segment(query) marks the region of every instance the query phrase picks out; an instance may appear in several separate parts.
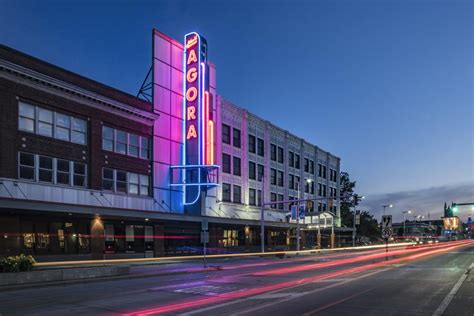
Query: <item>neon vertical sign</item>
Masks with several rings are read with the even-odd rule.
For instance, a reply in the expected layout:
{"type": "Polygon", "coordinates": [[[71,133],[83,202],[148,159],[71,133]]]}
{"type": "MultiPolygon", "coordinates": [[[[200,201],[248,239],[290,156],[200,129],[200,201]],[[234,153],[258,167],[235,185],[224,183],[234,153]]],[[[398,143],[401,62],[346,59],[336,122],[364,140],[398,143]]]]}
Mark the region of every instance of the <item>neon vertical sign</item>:
{"type": "Polygon", "coordinates": [[[193,183],[201,183],[207,175],[198,167],[202,167],[214,164],[214,125],[211,98],[209,91],[209,72],[207,62],[207,41],[197,33],[193,32],[185,35],[184,44],[184,122],[184,138],[185,149],[184,156],[184,165],[189,166],[196,166],[196,169],[189,169],[185,171],[184,178],[186,179],[185,192],[185,204],[192,204],[198,201],[200,194],[200,186],[189,186],[193,183]]]}

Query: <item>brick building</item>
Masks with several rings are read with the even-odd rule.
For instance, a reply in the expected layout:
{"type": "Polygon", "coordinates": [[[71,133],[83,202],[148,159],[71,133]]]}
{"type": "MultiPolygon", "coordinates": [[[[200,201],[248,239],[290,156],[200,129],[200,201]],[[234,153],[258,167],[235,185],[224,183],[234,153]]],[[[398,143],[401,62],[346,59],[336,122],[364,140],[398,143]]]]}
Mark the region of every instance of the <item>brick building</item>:
{"type": "MultiPolygon", "coordinates": [[[[147,100],[133,96],[4,46],[0,46],[0,173],[0,255],[23,253],[33,254],[38,260],[116,258],[186,254],[199,252],[201,244],[199,239],[203,218],[209,225],[211,251],[248,250],[257,249],[260,243],[259,226],[261,201],[280,201],[300,198],[321,198],[304,220],[303,247],[315,247],[314,227],[318,227],[327,235],[331,228],[338,230],[339,202],[339,158],[221,98],[217,93],[215,67],[207,59],[207,43],[201,37],[202,88],[207,97],[208,119],[215,128],[207,130],[209,148],[213,148],[213,163],[198,165],[199,171],[209,177],[213,169],[218,177],[210,185],[198,183],[199,203],[186,203],[186,194],[193,191],[185,162],[191,141],[184,136],[187,125],[184,115],[188,109],[183,105],[185,72],[190,73],[183,64],[183,54],[188,53],[183,44],[153,30],[152,88],[151,97],[147,100]],[[173,178],[173,168],[178,168],[178,181],[173,178]]],[[[268,249],[294,245],[295,223],[288,218],[289,203],[266,208],[266,229],[265,241],[268,249]]]]}

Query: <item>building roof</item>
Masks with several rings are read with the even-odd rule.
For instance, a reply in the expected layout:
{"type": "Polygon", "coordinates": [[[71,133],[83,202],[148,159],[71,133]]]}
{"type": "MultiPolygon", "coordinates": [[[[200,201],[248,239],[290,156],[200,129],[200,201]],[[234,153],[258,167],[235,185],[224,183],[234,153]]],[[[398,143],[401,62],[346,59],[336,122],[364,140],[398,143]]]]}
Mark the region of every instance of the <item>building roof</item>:
{"type": "Polygon", "coordinates": [[[89,78],[83,76],[65,69],[49,63],[9,47],[4,45],[0,44],[0,58],[7,61],[57,79],[82,88],[92,92],[129,105],[139,109],[151,112],[153,107],[151,103],[132,95],[89,78]]]}

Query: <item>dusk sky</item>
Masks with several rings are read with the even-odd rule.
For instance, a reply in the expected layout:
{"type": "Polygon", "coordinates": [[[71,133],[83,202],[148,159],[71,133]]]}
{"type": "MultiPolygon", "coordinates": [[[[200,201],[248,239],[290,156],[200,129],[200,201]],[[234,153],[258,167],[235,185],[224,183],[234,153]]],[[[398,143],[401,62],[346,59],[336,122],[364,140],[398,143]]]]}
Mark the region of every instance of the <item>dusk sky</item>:
{"type": "MultiPolygon", "coordinates": [[[[444,201],[474,202],[474,90],[473,38],[474,2],[469,0],[327,1],[38,1],[0,0],[0,43],[133,94],[137,92],[151,63],[151,29],[156,28],[181,42],[186,32],[197,31],[207,38],[209,45],[209,58],[216,64],[219,95],[342,158],[342,170],[348,171],[357,182],[357,192],[367,196],[366,206],[375,213],[380,212],[380,205],[394,203],[394,215],[410,208],[421,214],[431,213],[432,218],[440,215],[444,201]]],[[[464,215],[472,212],[467,208],[462,210],[464,215]]]]}

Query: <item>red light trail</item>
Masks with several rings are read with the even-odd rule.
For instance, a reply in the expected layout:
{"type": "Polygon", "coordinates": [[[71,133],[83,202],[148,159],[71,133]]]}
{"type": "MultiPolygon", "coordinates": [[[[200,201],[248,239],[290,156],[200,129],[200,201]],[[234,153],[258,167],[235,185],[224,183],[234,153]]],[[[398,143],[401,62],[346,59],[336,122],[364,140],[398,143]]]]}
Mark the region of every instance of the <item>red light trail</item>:
{"type": "Polygon", "coordinates": [[[344,275],[365,271],[379,267],[418,259],[431,255],[437,254],[455,249],[472,243],[472,241],[463,241],[461,242],[454,242],[437,247],[434,246],[426,248],[426,252],[419,253],[410,255],[406,257],[397,258],[388,260],[345,269],[290,281],[248,289],[244,291],[229,292],[212,297],[188,300],[154,308],[121,314],[125,316],[138,316],[153,315],[207,305],[250,296],[301,285],[316,281],[338,277],[344,275]]]}

